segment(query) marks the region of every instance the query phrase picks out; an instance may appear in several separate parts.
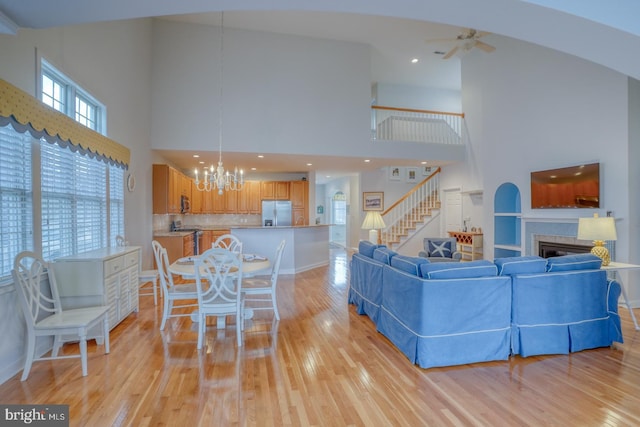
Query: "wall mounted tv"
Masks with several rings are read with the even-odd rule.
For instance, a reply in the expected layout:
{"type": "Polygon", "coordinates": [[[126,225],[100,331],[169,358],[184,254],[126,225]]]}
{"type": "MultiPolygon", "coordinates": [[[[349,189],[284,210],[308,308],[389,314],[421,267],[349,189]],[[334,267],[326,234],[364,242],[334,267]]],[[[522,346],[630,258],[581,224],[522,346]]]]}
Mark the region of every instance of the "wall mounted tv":
{"type": "Polygon", "coordinates": [[[531,209],[570,208],[600,208],[600,163],[592,163],[569,167],[533,172],[531,174],[531,209]]]}

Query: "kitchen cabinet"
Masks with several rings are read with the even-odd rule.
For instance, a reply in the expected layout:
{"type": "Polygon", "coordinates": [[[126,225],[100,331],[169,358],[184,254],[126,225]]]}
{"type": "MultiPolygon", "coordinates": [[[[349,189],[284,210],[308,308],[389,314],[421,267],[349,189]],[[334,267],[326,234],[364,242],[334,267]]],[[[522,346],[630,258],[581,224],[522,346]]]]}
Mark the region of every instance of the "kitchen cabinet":
{"type": "Polygon", "coordinates": [[[237,207],[237,213],[242,214],[261,214],[261,185],[260,181],[246,181],[242,190],[238,192],[237,207]]]}
{"type": "Polygon", "coordinates": [[[99,305],[108,306],[109,326],[111,330],[132,312],[138,311],[139,306],[138,285],[138,273],[140,269],[140,247],[129,246],[100,249],[57,259],[51,264],[56,278],[60,297],[63,308],[76,308],[99,305]]]}
{"type": "MultiPolygon", "coordinates": [[[[167,250],[167,254],[170,264],[180,258],[194,255],[194,233],[190,232],[177,232],[170,235],[154,236],[154,240],[158,241],[167,250]]],[[[157,267],[154,263],[154,268],[158,268],[157,267]]]]}
{"type": "Polygon", "coordinates": [[[289,182],[285,181],[263,181],[261,184],[261,200],[289,200],[289,182]]]}
{"type": "Polygon", "coordinates": [[[210,249],[219,236],[230,233],[230,229],[216,229],[214,230],[203,230],[202,238],[200,248],[200,253],[204,252],[205,250],[210,249]]]}
{"type": "Polygon", "coordinates": [[[190,184],[191,186],[191,199],[190,197],[191,205],[191,214],[199,214],[204,213],[203,208],[203,197],[206,193],[198,190],[195,184],[195,180],[191,180],[190,184]]]}
{"type": "Polygon", "coordinates": [[[167,165],[157,164],[153,164],[153,214],[177,214],[181,213],[181,196],[186,195],[188,198],[191,194],[191,179],[185,176],[177,170],[167,165]],[[185,188],[188,184],[188,190],[185,188]]]}
{"type": "Polygon", "coordinates": [[[292,225],[309,225],[308,202],[308,181],[290,181],[290,198],[292,206],[292,225]]]}
{"type": "Polygon", "coordinates": [[[239,191],[224,191],[224,204],[223,211],[226,213],[233,213],[233,214],[237,213],[238,201],[239,195],[243,190],[239,191]]]}

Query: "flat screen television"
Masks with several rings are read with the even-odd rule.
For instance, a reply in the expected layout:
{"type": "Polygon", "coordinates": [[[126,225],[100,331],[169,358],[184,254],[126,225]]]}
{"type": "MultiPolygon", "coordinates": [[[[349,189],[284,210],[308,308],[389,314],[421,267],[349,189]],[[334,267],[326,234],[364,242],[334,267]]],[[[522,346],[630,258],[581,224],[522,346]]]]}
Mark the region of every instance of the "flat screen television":
{"type": "Polygon", "coordinates": [[[600,208],[600,167],[599,162],[555,169],[531,172],[531,209],[572,208],[600,208]]]}

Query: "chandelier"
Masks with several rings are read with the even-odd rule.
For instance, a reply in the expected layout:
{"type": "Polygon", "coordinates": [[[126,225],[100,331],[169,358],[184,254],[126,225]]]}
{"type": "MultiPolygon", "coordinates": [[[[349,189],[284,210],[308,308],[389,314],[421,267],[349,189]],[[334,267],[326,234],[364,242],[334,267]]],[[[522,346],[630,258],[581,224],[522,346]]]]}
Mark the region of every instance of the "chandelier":
{"type": "Polygon", "coordinates": [[[195,169],[195,185],[197,190],[209,192],[217,190],[218,194],[222,195],[224,191],[237,191],[242,190],[244,182],[243,170],[238,171],[237,166],[233,173],[224,170],[222,159],[223,121],[223,84],[224,86],[223,73],[224,69],[223,65],[224,53],[224,11],[221,11],[221,18],[220,53],[220,89],[219,112],[219,159],[217,169],[212,164],[209,169],[204,168],[204,178],[201,182],[198,177],[198,168],[195,169]]]}

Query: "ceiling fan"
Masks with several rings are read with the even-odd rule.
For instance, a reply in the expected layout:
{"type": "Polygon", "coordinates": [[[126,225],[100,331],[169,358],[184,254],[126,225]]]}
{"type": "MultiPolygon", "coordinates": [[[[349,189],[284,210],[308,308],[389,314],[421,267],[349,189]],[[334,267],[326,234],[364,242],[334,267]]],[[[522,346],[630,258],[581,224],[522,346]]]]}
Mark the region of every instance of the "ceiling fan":
{"type": "Polygon", "coordinates": [[[460,33],[456,38],[427,40],[428,43],[433,42],[440,42],[444,41],[449,42],[456,42],[456,45],[443,55],[443,59],[448,59],[459,51],[466,53],[472,49],[477,48],[488,53],[495,51],[495,47],[479,40],[480,38],[492,33],[489,32],[476,30],[469,28],[460,33]]]}

